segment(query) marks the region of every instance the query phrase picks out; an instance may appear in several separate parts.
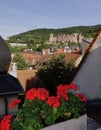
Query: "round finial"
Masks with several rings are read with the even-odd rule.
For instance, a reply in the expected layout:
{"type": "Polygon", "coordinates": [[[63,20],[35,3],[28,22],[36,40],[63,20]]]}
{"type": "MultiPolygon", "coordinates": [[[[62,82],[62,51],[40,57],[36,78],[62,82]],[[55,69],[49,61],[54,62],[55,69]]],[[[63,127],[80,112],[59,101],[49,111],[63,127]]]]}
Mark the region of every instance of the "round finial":
{"type": "Polygon", "coordinates": [[[11,61],[11,54],[9,49],[7,45],[1,36],[0,37],[0,72],[7,72],[11,61]]]}

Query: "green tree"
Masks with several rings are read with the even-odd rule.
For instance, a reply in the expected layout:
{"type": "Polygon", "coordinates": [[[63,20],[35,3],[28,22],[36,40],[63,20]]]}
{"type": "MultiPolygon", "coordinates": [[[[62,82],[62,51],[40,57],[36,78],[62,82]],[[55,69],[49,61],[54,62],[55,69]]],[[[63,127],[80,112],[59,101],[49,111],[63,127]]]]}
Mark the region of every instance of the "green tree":
{"type": "Polygon", "coordinates": [[[16,55],[13,59],[13,62],[17,63],[17,67],[20,71],[21,70],[27,69],[28,65],[25,60],[21,55],[20,53],[16,53],[16,55]]]}
{"type": "Polygon", "coordinates": [[[49,90],[52,96],[53,95],[54,95],[56,91],[56,87],[60,84],[69,84],[71,82],[73,73],[75,67],[74,62],[71,62],[67,64],[65,60],[65,56],[64,55],[60,55],[60,56],[56,58],[57,57],[52,57],[52,59],[45,64],[47,65],[45,65],[38,70],[37,75],[42,82],[43,83],[42,86],[49,90]]]}

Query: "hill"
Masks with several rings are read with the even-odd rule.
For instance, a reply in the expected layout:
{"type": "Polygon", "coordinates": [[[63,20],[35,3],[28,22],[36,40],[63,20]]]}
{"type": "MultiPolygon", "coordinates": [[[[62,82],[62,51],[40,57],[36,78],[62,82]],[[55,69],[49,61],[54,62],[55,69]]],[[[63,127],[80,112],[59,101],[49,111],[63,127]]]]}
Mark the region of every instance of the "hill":
{"type": "Polygon", "coordinates": [[[22,33],[9,37],[8,43],[9,42],[13,42],[20,43],[18,42],[22,43],[35,44],[42,44],[49,39],[50,32],[51,33],[55,34],[54,35],[62,34],[66,33],[64,34],[80,33],[84,36],[87,37],[94,37],[94,36],[99,29],[101,29],[101,25],[93,25],[91,26],[78,26],[65,28],[55,29],[44,29],[44,28],[42,29],[38,29],[32,30],[22,33]]]}

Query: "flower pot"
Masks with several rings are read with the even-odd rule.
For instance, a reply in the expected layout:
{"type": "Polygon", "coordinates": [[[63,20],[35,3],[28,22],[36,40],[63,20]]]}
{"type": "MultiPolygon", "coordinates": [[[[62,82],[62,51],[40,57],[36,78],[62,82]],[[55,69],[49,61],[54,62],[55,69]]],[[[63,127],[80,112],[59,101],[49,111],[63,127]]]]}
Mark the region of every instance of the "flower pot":
{"type": "Polygon", "coordinates": [[[73,119],[59,123],[46,127],[41,130],[87,130],[87,115],[86,114],[81,116],[77,119],[73,119]]]}
{"type": "MultiPolygon", "coordinates": [[[[41,130],[52,130],[50,129],[57,130],[87,130],[87,116],[86,114],[81,116],[79,118],[80,113],[85,113],[86,111],[86,102],[87,100],[85,96],[81,93],[77,93],[77,94],[73,92],[69,92],[69,89],[73,89],[75,91],[77,90],[77,86],[73,84],[68,85],[64,85],[60,84],[61,85],[57,86],[57,95],[55,96],[50,96],[48,91],[44,88],[32,88],[26,92],[26,98],[22,108],[18,111],[17,117],[12,119],[11,121],[12,125],[11,126],[12,130],[41,130]],[[56,123],[57,122],[63,119],[68,119],[67,121],[56,123]],[[70,117],[79,117],[78,119],[70,119],[70,117]],[[55,125],[53,125],[50,124],[54,124],[55,125]],[[45,126],[47,127],[44,127],[45,126]]],[[[16,104],[15,102],[14,107],[16,104]]],[[[12,104],[11,102],[10,106],[12,104]]],[[[2,119],[3,120],[6,118],[2,119]]],[[[3,123],[3,125],[2,128],[4,125],[3,123]]]]}

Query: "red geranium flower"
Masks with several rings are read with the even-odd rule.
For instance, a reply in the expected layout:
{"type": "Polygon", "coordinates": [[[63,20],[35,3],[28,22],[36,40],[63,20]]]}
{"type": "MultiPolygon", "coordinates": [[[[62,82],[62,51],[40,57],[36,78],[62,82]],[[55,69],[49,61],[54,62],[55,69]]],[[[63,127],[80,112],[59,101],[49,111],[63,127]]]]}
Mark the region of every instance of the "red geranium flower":
{"type": "Polygon", "coordinates": [[[0,130],[10,130],[10,126],[11,126],[10,122],[11,122],[12,115],[6,115],[8,116],[4,116],[0,124],[0,130]]]}
{"type": "Polygon", "coordinates": [[[68,101],[69,100],[68,95],[68,85],[64,85],[60,84],[61,85],[57,86],[57,98],[61,99],[62,98],[68,101]]]}
{"type": "Polygon", "coordinates": [[[37,94],[37,98],[41,99],[43,101],[47,99],[49,95],[49,92],[44,88],[40,88],[36,89],[38,90],[37,94]]]}
{"type": "Polygon", "coordinates": [[[72,83],[68,85],[68,88],[71,88],[75,91],[77,91],[78,88],[77,87],[75,84],[72,83]]]}
{"type": "Polygon", "coordinates": [[[35,100],[35,99],[37,96],[37,89],[36,88],[32,88],[26,92],[26,98],[30,100],[30,101],[35,100]]]}
{"type": "Polygon", "coordinates": [[[21,101],[22,100],[16,99],[14,100],[13,100],[9,106],[11,108],[15,108],[15,106],[19,104],[21,101]]]}
{"type": "Polygon", "coordinates": [[[60,106],[60,102],[58,98],[53,96],[50,96],[48,99],[47,104],[54,107],[54,108],[58,108],[60,106]]]}
{"type": "Polygon", "coordinates": [[[82,93],[78,93],[76,96],[82,100],[82,102],[86,102],[87,100],[87,99],[82,93]]]}

